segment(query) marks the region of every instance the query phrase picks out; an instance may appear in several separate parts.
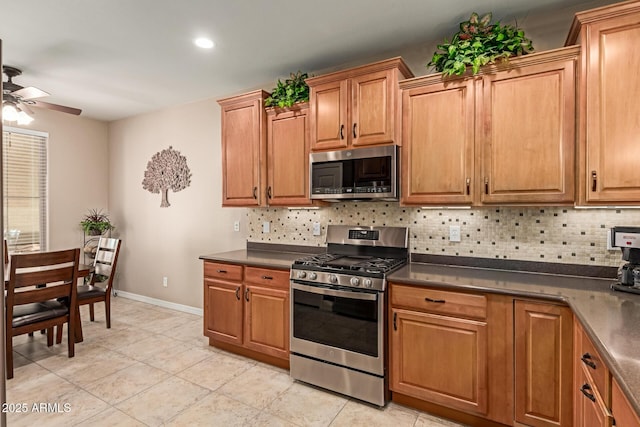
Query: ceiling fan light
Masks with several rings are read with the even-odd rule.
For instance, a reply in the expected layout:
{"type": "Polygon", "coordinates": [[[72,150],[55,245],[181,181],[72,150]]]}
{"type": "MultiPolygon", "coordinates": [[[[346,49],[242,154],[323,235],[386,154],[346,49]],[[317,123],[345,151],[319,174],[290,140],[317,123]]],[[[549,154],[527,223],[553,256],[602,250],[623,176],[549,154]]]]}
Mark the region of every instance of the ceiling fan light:
{"type": "Polygon", "coordinates": [[[20,111],[17,116],[17,123],[20,125],[27,125],[31,123],[34,119],[29,115],[23,111],[20,111]]]}
{"type": "Polygon", "coordinates": [[[4,121],[16,121],[18,118],[18,112],[14,105],[10,104],[11,103],[6,103],[3,107],[2,112],[2,116],[4,121]]]}

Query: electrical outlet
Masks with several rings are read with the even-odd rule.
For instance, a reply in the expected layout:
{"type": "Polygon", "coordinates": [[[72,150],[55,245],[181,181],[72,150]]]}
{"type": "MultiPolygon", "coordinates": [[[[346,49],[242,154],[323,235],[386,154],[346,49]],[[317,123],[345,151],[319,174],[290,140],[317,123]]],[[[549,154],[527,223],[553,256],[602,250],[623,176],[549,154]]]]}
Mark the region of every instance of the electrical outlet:
{"type": "Polygon", "coordinates": [[[240,230],[240,225],[239,221],[234,221],[233,225],[233,229],[236,233],[237,232],[240,230]]]}
{"type": "Polygon", "coordinates": [[[163,287],[168,287],[168,277],[164,276],[162,282],[163,287]]]}
{"type": "Polygon", "coordinates": [[[321,226],[319,222],[314,222],[313,225],[313,233],[311,233],[315,236],[320,236],[321,234],[321,226]]]}
{"type": "Polygon", "coordinates": [[[461,230],[459,225],[451,225],[449,228],[449,240],[452,242],[460,242],[461,240],[461,230]]]}
{"type": "Polygon", "coordinates": [[[262,227],[262,232],[265,233],[269,233],[270,231],[270,222],[266,221],[264,221],[262,227]]]}

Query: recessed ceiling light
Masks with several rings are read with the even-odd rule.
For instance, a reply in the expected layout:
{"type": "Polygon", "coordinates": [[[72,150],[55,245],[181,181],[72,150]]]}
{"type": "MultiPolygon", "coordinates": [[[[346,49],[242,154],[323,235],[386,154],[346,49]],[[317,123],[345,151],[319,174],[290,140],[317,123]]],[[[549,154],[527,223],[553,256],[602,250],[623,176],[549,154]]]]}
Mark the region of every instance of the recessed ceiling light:
{"type": "Polygon", "coordinates": [[[209,49],[214,47],[214,45],[213,41],[207,38],[202,37],[194,40],[195,45],[201,48],[209,49]]]}

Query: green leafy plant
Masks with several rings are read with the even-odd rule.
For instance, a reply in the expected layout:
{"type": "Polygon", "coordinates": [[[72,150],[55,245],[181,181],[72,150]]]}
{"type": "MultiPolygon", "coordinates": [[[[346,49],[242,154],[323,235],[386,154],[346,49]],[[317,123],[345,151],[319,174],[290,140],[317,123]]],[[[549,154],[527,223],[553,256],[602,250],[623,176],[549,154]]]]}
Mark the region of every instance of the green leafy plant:
{"type": "Polygon", "coordinates": [[[434,66],[437,71],[449,76],[454,75],[462,75],[470,65],[474,74],[477,74],[481,66],[494,63],[499,59],[506,60],[510,57],[523,55],[533,51],[532,41],[525,36],[524,31],[516,26],[507,24],[503,25],[498,22],[491,25],[492,14],[488,13],[481,17],[474,11],[468,21],[460,22],[460,31],[454,34],[450,43],[445,39],[444,43],[437,46],[437,49],[427,66],[434,66]]]}
{"type": "Polygon", "coordinates": [[[308,77],[308,73],[302,73],[299,71],[296,73],[291,73],[290,78],[286,79],[284,83],[278,78],[277,86],[272,90],[272,95],[265,99],[265,106],[290,107],[296,103],[309,101],[309,88],[305,81],[308,77]]]}
{"type": "Polygon", "coordinates": [[[112,230],[115,228],[111,223],[107,215],[100,210],[94,209],[90,209],[88,214],[86,214],[80,224],[85,233],[89,235],[98,235],[102,234],[107,231],[112,230]]]}

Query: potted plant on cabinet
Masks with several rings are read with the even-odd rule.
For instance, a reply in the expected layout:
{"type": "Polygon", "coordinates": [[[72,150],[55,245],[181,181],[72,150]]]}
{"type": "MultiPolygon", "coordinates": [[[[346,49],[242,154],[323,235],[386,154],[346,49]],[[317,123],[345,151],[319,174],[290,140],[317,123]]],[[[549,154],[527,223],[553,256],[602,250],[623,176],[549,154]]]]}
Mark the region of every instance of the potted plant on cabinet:
{"type": "Polygon", "coordinates": [[[524,31],[516,26],[507,24],[503,25],[498,22],[491,25],[492,14],[488,13],[481,17],[474,11],[468,21],[460,22],[460,31],[454,34],[450,43],[445,39],[444,43],[437,46],[437,49],[427,66],[434,66],[437,72],[442,72],[447,76],[464,74],[469,66],[473,74],[477,74],[481,66],[495,63],[498,59],[506,60],[510,57],[524,55],[533,51],[532,41],[525,36],[524,31]]]}
{"type": "Polygon", "coordinates": [[[283,83],[279,78],[276,86],[269,97],[265,99],[264,107],[276,107],[285,108],[290,107],[297,103],[305,102],[309,100],[309,88],[305,81],[308,77],[308,74],[300,71],[296,73],[291,73],[289,78],[283,83]]]}
{"type": "Polygon", "coordinates": [[[103,234],[108,231],[112,230],[115,228],[110,221],[107,214],[104,213],[100,210],[95,209],[91,209],[88,214],[86,214],[80,224],[82,228],[86,235],[94,236],[98,236],[103,234]]]}

